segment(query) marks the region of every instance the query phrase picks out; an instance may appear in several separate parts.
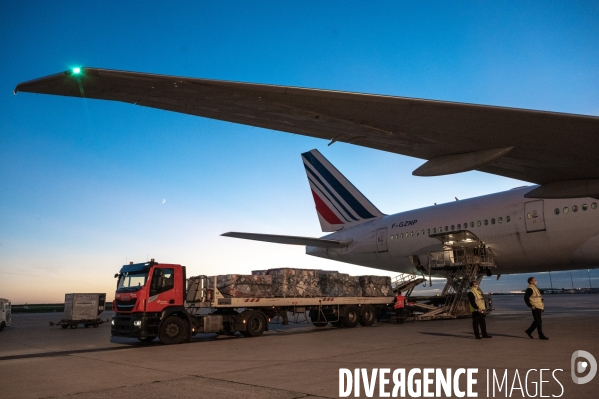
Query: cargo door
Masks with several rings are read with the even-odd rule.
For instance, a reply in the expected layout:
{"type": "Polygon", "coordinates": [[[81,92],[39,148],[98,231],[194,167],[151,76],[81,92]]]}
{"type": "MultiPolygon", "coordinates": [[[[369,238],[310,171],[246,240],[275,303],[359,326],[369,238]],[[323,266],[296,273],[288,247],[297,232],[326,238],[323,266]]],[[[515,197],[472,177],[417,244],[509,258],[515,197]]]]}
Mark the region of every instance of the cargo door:
{"type": "Polygon", "coordinates": [[[386,252],[388,251],[387,242],[387,228],[382,228],[377,230],[376,243],[377,241],[377,250],[379,253],[382,252],[386,252]]]}
{"type": "Polygon", "coordinates": [[[543,204],[543,200],[529,202],[525,204],[525,220],[527,232],[545,231],[546,230],[544,218],[543,204]]]}

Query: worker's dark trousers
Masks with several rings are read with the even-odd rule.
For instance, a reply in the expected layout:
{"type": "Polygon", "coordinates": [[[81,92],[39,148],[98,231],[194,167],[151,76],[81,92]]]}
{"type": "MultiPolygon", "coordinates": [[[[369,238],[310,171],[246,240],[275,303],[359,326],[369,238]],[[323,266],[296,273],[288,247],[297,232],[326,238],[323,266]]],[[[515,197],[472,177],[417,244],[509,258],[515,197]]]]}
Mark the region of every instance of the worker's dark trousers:
{"type": "Polygon", "coordinates": [[[405,309],[403,308],[395,308],[396,317],[397,323],[403,323],[403,321],[405,318],[405,309]]]}
{"type": "Polygon", "coordinates": [[[473,328],[474,332],[476,338],[480,337],[479,332],[479,325],[480,327],[480,333],[481,333],[483,337],[488,335],[486,329],[486,325],[485,314],[477,311],[473,312],[472,313],[473,328]]]}
{"type": "Polygon", "coordinates": [[[533,333],[535,329],[537,329],[539,337],[543,337],[544,335],[542,329],[542,310],[537,308],[532,310],[533,318],[534,320],[530,327],[526,330],[527,334],[531,334],[533,333]]]}

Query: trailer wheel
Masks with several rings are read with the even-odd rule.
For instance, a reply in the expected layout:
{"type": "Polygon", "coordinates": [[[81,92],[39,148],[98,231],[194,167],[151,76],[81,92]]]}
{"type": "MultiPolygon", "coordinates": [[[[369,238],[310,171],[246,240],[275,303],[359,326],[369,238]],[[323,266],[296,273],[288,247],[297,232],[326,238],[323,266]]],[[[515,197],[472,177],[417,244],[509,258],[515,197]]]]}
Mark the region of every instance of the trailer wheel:
{"type": "Polygon", "coordinates": [[[160,327],[159,338],[161,342],[168,345],[171,344],[178,344],[184,341],[186,337],[186,333],[185,322],[180,318],[176,316],[170,316],[163,321],[160,327]]]}
{"type": "Polygon", "coordinates": [[[360,317],[359,322],[362,326],[371,326],[374,324],[375,320],[376,311],[374,307],[373,306],[368,304],[361,307],[360,317]]]}
{"type": "Polygon", "coordinates": [[[147,343],[152,341],[157,337],[153,336],[147,336],[149,337],[141,338],[136,338],[141,342],[147,343]]]}
{"type": "Polygon", "coordinates": [[[66,329],[70,326],[67,324],[63,324],[60,326],[64,329],[66,329]]]}
{"type": "Polygon", "coordinates": [[[70,323],[70,327],[71,329],[75,329],[79,326],[75,323],[71,324],[70,323]]]}
{"type": "Polygon", "coordinates": [[[244,336],[249,337],[256,337],[262,335],[266,328],[264,319],[259,312],[252,312],[247,319],[246,324],[246,331],[241,332],[244,336]]]}
{"type": "Polygon", "coordinates": [[[342,315],[341,321],[344,326],[350,328],[356,327],[360,319],[360,311],[358,307],[354,305],[349,305],[342,308],[342,315]]]}

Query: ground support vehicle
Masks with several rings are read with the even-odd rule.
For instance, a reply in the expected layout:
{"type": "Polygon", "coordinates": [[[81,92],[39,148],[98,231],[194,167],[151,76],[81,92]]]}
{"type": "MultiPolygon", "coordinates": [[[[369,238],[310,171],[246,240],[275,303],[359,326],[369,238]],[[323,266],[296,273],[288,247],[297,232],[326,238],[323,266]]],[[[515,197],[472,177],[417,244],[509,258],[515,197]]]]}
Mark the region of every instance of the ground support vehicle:
{"type": "Polygon", "coordinates": [[[270,318],[288,311],[299,313],[309,312],[312,323],[318,327],[324,327],[329,323],[341,327],[370,326],[375,322],[377,314],[385,312],[392,307],[393,296],[377,297],[247,297],[242,298],[226,297],[217,289],[217,277],[197,276],[186,280],[186,267],[175,264],[162,264],[152,261],[144,263],[125,265],[116,276],[118,280],[113,308],[116,314],[112,321],[111,331],[113,336],[137,338],[142,341],[150,341],[158,337],[164,344],[174,344],[189,341],[194,334],[203,333],[233,334],[238,332],[248,337],[257,337],[267,330],[270,318]]]}
{"type": "Polygon", "coordinates": [[[104,322],[98,316],[105,310],[106,293],[74,293],[72,294],[65,294],[65,301],[64,318],[54,325],[59,325],[64,329],[68,328],[75,329],[81,324],[85,327],[96,327],[104,322]]]}
{"type": "Polygon", "coordinates": [[[11,321],[12,317],[11,312],[11,304],[10,300],[4,298],[0,298],[0,331],[4,331],[5,327],[11,326],[11,321]]]}

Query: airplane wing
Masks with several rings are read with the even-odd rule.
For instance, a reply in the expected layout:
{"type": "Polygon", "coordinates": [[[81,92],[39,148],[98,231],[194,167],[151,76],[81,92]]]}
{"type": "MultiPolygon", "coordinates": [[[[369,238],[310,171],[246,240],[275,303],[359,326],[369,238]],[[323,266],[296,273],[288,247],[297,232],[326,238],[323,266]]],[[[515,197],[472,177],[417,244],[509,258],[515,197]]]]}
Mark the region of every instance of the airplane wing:
{"type": "Polygon", "coordinates": [[[252,233],[232,232],[220,234],[222,236],[246,239],[273,243],[297,245],[300,245],[327,248],[340,248],[347,247],[353,240],[334,240],[318,238],[294,236],[263,234],[252,233]]]}
{"type": "Polygon", "coordinates": [[[414,175],[429,176],[475,170],[540,184],[544,197],[599,196],[599,162],[595,159],[599,151],[599,117],[378,95],[169,76],[91,68],[81,68],[22,83],[14,89],[18,91],[119,101],[188,114],[353,144],[423,159],[429,161],[414,171],[414,175]]]}

